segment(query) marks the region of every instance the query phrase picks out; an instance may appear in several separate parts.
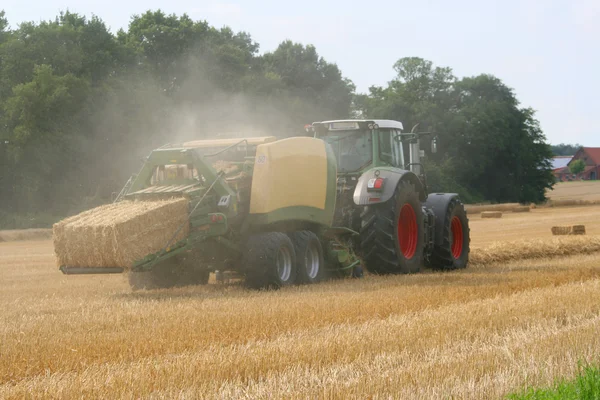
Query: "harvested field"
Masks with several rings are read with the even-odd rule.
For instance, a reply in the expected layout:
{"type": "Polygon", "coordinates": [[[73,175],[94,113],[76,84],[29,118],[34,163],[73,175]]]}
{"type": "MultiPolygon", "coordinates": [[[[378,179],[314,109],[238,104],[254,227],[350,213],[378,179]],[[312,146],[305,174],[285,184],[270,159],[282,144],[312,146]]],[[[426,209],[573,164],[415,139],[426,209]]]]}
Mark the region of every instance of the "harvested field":
{"type": "Polygon", "coordinates": [[[475,248],[489,245],[496,241],[504,242],[519,241],[523,239],[549,239],[553,237],[551,230],[552,226],[571,225],[586,225],[586,236],[600,235],[600,206],[578,206],[580,207],[549,208],[539,207],[527,213],[504,213],[501,219],[483,219],[478,215],[469,215],[472,241],[475,248]]]}
{"type": "Polygon", "coordinates": [[[546,247],[526,250],[540,258],[523,259],[526,249],[507,242],[503,248],[515,254],[508,259],[481,259],[466,270],[444,273],[427,271],[413,276],[367,277],[361,280],[336,281],[272,292],[247,291],[236,285],[215,285],[132,293],[123,276],[64,276],[57,271],[51,241],[0,242],[0,398],[251,398],[458,398],[475,399],[500,397],[525,385],[546,386],[559,376],[568,378],[576,373],[578,360],[600,362],[600,253],[591,247],[599,245],[600,207],[534,209],[527,213],[506,213],[502,220],[471,218],[474,255],[490,254],[496,239],[523,243],[525,239],[543,239],[546,247]],[[552,238],[550,226],[578,224],[576,220],[585,221],[589,236],[552,238]]]}
{"type": "Polygon", "coordinates": [[[547,191],[547,196],[552,200],[567,200],[571,199],[593,201],[600,201],[600,180],[595,181],[585,181],[563,182],[556,184],[552,190],[547,191]]]}
{"type": "Polygon", "coordinates": [[[73,267],[129,267],[135,261],[147,255],[161,250],[174,235],[183,223],[184,228],[177,234],[175,241],[183,239],[189,231],[186,221],[188,209],[188,200],[184,198],[149,201],[124,201],[97,207],[54,224],[53,229],[53,237],[58,264],[73,267]]]}
{"type": "Polygon", "coordinates": [[[575,182],[561,182],[556,184],[553,190],[548,190],[546,194],[549,199],[547,203],[540,205],[531,204],[527,206],[516,203],[486,204],[468,204],[464,206],[470,215],[473,215],[488,211],[511,212],[527,212],[527,209],[534,209],[540,207],[556,207],[587,206],[600,205],[600,181],[579,181],[575,182]]]}
{"type": "Polygon", "coordinates": [[[0,231],[0,242],[5,242],[25,240],[46,240],[52,238],[52,229],[23,229],[21,230],[4,230],[0,231]]]}

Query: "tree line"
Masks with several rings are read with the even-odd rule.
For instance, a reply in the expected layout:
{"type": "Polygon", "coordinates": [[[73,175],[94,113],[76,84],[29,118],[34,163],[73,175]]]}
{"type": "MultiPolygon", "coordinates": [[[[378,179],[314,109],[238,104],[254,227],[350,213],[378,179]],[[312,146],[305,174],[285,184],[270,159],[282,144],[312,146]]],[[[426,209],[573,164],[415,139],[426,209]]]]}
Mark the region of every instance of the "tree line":
{"type": "Polygon", "coordinates": [[[169,142],[220,135],[266,135],[287,136],[303,134],[303,125],[318,120],[354,117],[398,119],[408,128],[417,122],[435,131],[439,137],[438,154],[427,154],[426,170],[431,190],[458,191],[468,201],[543,201],[545,189],[553,184],[548,160],[553,156],[532,110],[520,107],[513,91],[492,75],[456,78],[450,68],[433,66],[431,62],[416,57],[402,58],[394,65],[397,75],[386,87],[371,87],[367,94],[357,93],[354,83],[342,74],[337,65],[322,58],[314,46],[284,41],[273,51],[259,54],[259,44],[247,33],[215,28],[206,21],[195,21],[186,15],[177,16],[151,10],[132,17],[127,28],[112,34],[101,19],[65,12],[51,20],[38,23],[26,22],[11,30],[5,13],[0,11],[0,228],[50,225],[55,219],[107,202],[152,149],[169,142]]]}

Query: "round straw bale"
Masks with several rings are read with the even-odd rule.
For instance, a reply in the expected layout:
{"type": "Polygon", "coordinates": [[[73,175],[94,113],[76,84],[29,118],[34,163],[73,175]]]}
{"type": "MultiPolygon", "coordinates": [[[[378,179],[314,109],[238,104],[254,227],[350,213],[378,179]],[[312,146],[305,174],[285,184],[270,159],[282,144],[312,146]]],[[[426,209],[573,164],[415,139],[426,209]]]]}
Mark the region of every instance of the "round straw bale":
{"type": "Polygon", "coordinates": [[[481,212],[481,217],[484,218],[501,218],[502,216],[502,212],[498,211],[483,211],[485,212],[481,212]]]}
{"type": "Polygon", "coordinates": [[[537,206],[535,203],[530,203],[529,207],[530,209],[534,209],[538,207],[537,206]]]}
{"type": "Polygon", "coordinates": [[[528,206],[522,206],[520,207],[516,207],[511,210],[514,212],[528,212],[530,211],[530,207],[528,206]]]}

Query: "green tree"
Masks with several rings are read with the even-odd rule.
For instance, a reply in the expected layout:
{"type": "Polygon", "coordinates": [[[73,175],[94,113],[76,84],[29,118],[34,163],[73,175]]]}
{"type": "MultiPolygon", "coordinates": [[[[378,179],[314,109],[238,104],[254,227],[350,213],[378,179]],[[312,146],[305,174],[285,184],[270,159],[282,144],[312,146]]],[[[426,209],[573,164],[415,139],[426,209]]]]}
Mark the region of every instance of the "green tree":
{"type": "Polygon", "coordinates": [[[85,105],[89,89],[88,82],[71,74],[60,76],[54,74],[51,67],[47,65],[41,65],[34,69],[32,82],[14,86],[13,95],[4,103],[5,121],[9,132],[7,157],[10,164],[13,201],[10,207],[17,212],[43,208],[45,204],[51,204],[61,196],[53,187],[53,183],[60,180],[69,169],[78,167],[77,151],[77,138],[73,136],[81,120],[76,117],[85,105]]]}
{"type": "Polygon", "coordinates": [[[579,159],[578,160],[571,161],[569,165],[569,169],[571,173],[577,175],[583,172],[586,166],[584,161],[579,159]]]}
{"type": "Polygon", "coordinates": [[[279,82],[274,96],[279,112],[289,117],[289,123],[281,128],[297,129],[310,122],[330,118],[346,118],[350,115],[355,86],[349,79],[343,77],[337,65],[327,62],[323,57],[319,56],[314,46],[310,45],[304,45],[287,40],[281,43],[275,51],[265,54],[262,59],[263,73],[270,78],[272,84],[279,82]]]}
{"type": "Polygon", "coordinates": [[[402,58],[394,66],[397,76],[386,88],[372,87],[368,96],[358,96],[356,103],[362,116],[373,118],[389,118],[402,120],[407,130],[417,123],[425,124],[429,130],[437,131],[439,138],[439,153],[427,155],[436,165],[444,165],[444,174],[433,174],[430,180],[431,186],[446,187],[449,181],[457,190],[473,192],[473,198],[482,197],[488,200],[503,202],[510,201],[543,201],[545,190],[552,183],[549,162],[551,153],[532,110],[521,109],[513,91],[494,76],[482,75],[457,79],[449,68],[436,67],[430,62],[416,57],[402,58]]]}
{"type": "Polygon", "coordinates": [[[578,144],[569,144],[560,143],[560,144],[551,146],[553,154],[556,156],[570,156],[574,155],[577,151],[578,149],[582,147],[582,145],[578,144]]]}

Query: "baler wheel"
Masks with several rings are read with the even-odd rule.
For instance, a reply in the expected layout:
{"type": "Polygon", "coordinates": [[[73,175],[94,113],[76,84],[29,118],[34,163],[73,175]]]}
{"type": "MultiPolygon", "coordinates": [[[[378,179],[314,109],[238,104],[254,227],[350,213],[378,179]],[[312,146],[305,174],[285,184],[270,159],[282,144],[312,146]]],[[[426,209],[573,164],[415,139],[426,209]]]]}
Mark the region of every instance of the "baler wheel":
{"type": "Polygon", "coordinates": [[[155,289],[160,289],[185,286],[190,285],[204,285],[208,283],[210,272],[193,264],[190,260],[186,260],[184,257],[176,256],[156,266],[151,270],[142,272],[129,272],[128,277],[129,283],[132,290],[155,289]]]}
{"type": "Polygon", "coordinates": [[[316,234],[311,231],[300,231],[289,234],[295,248],[297,259],[297,265],[298,279],[299,283],[303,283],[307,284],[316,283],[322,280],[324,272],[324,258],[322,245],[316,234]]]}
{"type": "Polygon", "coordinates": [[[286,234],[279,232],[269,232],[251,236],[247,242],[244,257],[242,264],[246,272],[246,286],[256,289],[272,287],[273,288],[278,288],[295,284],[297,279],[297,266],[296,253],[292,241],[286,234]]]}

